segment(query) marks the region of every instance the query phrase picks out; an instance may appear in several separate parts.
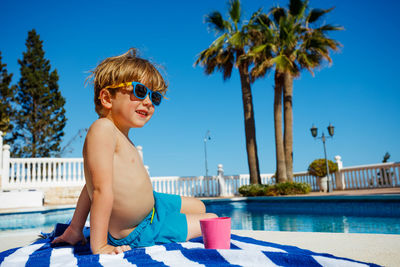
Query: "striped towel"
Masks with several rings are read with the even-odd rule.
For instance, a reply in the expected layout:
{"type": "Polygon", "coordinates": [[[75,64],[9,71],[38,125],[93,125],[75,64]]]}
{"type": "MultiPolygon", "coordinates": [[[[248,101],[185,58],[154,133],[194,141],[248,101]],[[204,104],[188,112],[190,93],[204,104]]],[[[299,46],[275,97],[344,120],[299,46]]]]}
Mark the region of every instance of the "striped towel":
{"type": "Polygon", "coordinates": [[[88,244],[72,246],[53,247],[49,244],[55,236],[54,232],[45,238],[25,247],[11,249],[0,253],[0,266],[60,266],[64,267],[75,266],[180,266],[188,267],[197,266],[301,266],[379,266],[374,264],[360,262],[327,254],[316,253],[293,246],[281,245],[236,235],[231,235],[231,250],[223,250],[204,249],[203,241],[201,237],[182,243],[173,243],[142,248],[137,248],[119,255],[92,255],[88,244]]]}

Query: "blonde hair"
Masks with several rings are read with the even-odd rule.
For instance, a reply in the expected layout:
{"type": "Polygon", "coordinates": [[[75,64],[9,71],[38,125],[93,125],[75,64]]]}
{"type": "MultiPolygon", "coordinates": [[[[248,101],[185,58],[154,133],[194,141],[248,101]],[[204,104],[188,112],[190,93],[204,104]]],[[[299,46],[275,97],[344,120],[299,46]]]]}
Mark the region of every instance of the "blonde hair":
{"type": "MultiPolygon", "coordinates": [[[[104,59],[91,73],[87,80],[93,79],[94,87],[94,97],[95,109],[98,115],[102,116],[102,105],[99,96],[101,90],[106,87],[109,86],[132,81],[139,82],[145,85],[152,90],[159,92],[165,95],[168,86],[160,73],[152,63],[145,59],[140,58],[136,56],[137,52],[136,48],[131,48],[125,53],[119,56],[111,57],[104,59]]],[[[113,97],[116,91],[112,89],[108,89],[113,97]]]]}

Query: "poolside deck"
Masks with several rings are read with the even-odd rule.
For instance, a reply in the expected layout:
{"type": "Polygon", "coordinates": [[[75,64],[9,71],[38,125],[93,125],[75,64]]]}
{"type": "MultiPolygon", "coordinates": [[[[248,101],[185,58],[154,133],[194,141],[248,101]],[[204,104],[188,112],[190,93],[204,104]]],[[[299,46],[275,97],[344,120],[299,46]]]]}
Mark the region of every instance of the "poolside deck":
{"type": "Polygon", "coordinates": [[[381,195],[396,194],[400,194],[400,187],[392,187],[388,188],[379,188],[369,189],[349,190],[342,190],[334,191],[330,193],[316,192],[312,192],[306,196],[327,196],[331,195],[340,196],[345,196],[370,195],[381,195]]]}
{"type": "MultiPolygon", "coordinates": [[[[317,252],[333,254],[333,255],[378,264],[385,266],[400,266],[400,235],[376,234],[331,233],[299,232],[259,231],[233,230],[232,233],[243,236],[253,237],[260,240],[287,245],[291,245],[317,252]]],[[[28,244],[34,240],[39,233],[27,230],[18,232],[4,232],[0,233],[0,252],[7,249],[28,244]]],[[[314,192],[307,195],[308,197],[319,196],[332,196],[377,195],[400,194],[400,188],[383,188],[381,189],[353,190],[337,191],[330,193],[324,193],[314,192]]]]}

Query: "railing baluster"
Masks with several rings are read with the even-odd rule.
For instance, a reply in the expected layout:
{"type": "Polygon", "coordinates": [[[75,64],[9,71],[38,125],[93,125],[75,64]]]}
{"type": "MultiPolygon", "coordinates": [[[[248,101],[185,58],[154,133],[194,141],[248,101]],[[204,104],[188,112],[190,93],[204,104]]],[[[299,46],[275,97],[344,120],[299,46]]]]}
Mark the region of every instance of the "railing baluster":
{"type": "Polygon", "coordinates": [[[57,163],[57,181],[60,186],[62,183],[62,179],[61,174],[62,176],[61,172],[62,174],[62,163],[63,162],[59,161],[57,163]]]}
{"type": "Polygon", "coordinates": [[[36,169],[36,162],[34,161],[32,161],[32,180],[35,181],[35,184],[39,184],[41,183],[37,180],[36,169]]]}
{"type": "Polygon", "coordinates": [[[360,180],[359,170],[355,170],[354,173],[357,185],[357,189],[362,189],[361,178],[360,180]]]}
{"type": "Polygon", "coordinates": [[[28,182],[26,178],[25,162],[21,162],[21,177],[22,183],[26,185],[27,183],[28,185],[28,182]]]}
{"type": "Polygon", "coordinates": [[[355,189],[359,189],[359,184],[357,179],[356,170],[353,170],[352,172],[352,176],[354,181],[355,189]]]}
{"type": "Polygon", "coordinates": [[[355,170],[355,173],[356,181],[358,185],[358,189],[362,189],[363,188],[362,184],[362,180],[360,178],[360,170],[355,170]]]}
{"type": "Polygon", "coordinates": [[[373,182],[371,178],[370,171],[370,169],[368,168],[365,169],[366,173],[366,179],[368,184],[368,188],[369,188],[373,187],[373,182]]]}
{"type": "Polygon", "coordinates": [[[390,184],[388,176],[387,170],[384,166],[383,168],[381,168],[382,177],[384,182],[385,187],[391,186],[390,185],[390,184]]]}
{"type": "Polygon", "coordinates": [[[72,182],[73,184],[76,183],[76,166],[75,162],[72,161],[71,163],[72,167],[72,182]]]}
{"type": "Polygon", "coordinates": [[[364,188],[369,188],[369,181],[367,173],[368,171],[367,169],[363,169],[362,171],[362,175],[364,180],[364,184],[365,184],[364,188]]]}
{"type": "Polygon", "coordinates": [[[190,188],[191,192],[190,191],[190,196],[195,196],[195,190],[194,185],[195,187],[194,178],[192,177],[189,179],[191,180],[191,184],[190,188]]]}
{"type": "Polygon", "coordinates": [[[358,171],[358,177],[360,181],[360,187],[364,189],[365,187],[365,182],[364,178],[365,176],[363,174],[363,170],[361,169],[359,170],[358,171]]]}
{"type": "MultiPolygon", "coordinates": [[[[199,195],[198,188],[198,184],[196,180],[196,179],[193,178],[194,195],[194,196],[198,196],[199,195]]],[[[203,177],[199,177],[199,179],[204,179],[204,175],[203,177]]]]}
{"type": "Polygon", "coordinates": [[[352,189],[352,185],[350,177],[350,171],[343,171],[343,172],[345,176],[346,184],[346,188],[351,189],[352,189]]]}
{"type": "Polygon", "coordinates": [[[393,176],[394,172],[394,168],[392,167],[388,167],[388,173],[390,185],[393,187],[395,186],[394,178],[393,176]]]}
{"type": "Polygon", "coordinates": [[[44,167],[46,172],[46,180],[48,185],[50,185],[51,181],[50,172],[50,163],[48,162],[43,162],[44,167]]]}
{"type": "Polygon", "coordinates": [[[357,186],[355,182],[354,174],[354,170],[351,170],[349,173],[351,181],[352,187],[353,189],[357,189],[357,186]]]}
{"type": "Polygon", "coordinates": [[[66,172],[67,167],[66,164],[68,164],[64,161],[62,165],[63,176],[62,177],[63,184],[67,184],[68,180],[67,182],[67,170],[66,172]]]}
{"type": "Polygon", "coordinates": [[[382,187],[382,183],[380,177],[378,176],[378,172],[376,166],[373,170],[373,174],[375,175],[375,180],[378,188],[381,187],[382,187]]]}
{"type": "Polygon", "coordinates": [[[35,161],[35,170],[36,168],[35,173],[37,182],[41,184],[42,185],[44,185],[44,183],[42,179],[43,178],[41,172],[41,165],[40,165],[41,163],[37,161],[35,161]]]}
{"type": "Polygon", "coordinates": [[[182,180],[182,186],[181,184],[182,188],[182,194],[183,196],[187,196],[186,189],[186,180],[183,176],[182,178],[181,182],[182,180]]]}
{"type": "Polygon", "coordinates": [[[31,180],[31,163],[32,162],[28,161],[26,163],[26,174],[27,180],[30,184],[34,186],[35,184],[34,185],[34,181],[31,180]]]}
{"type": "Polygon", "coordinates": [[[351,171],[350,170],[346,172],[349,185],[349,189],[354,189],[354,187],[351,175],[351,171]]]}
{"type": "Polygon", "coordinates": [[[20,163],[17,163],[16,166],[16,170],[17,170],[16,174],[16,178],[17,184],[18,185],[20,186],[22,182],[21,180],[20,171],[20,163]]]}
{"type": "Polygon", "coordinates": [[[71,164],[72,165],[70,161],[68,163],[68,168],[67,175],[69,184],[70,183],[73,181],[72,178],[72,168],[71,164]]]}
{"type": "Polygon", "coordinates": [[[49,171],[49,180],[50,184],[54,184],[53,169],[54,163],[52,162],[50,162],[48,163],[49,167],[48,165],[49,171]]]}

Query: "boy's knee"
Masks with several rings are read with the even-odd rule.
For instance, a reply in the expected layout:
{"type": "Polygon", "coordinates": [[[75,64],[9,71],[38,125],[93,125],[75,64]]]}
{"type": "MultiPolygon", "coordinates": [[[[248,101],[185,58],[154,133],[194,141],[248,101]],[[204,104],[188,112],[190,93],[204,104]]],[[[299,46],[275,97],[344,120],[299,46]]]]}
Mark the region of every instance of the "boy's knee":
{"type": "Polygon", "coordinates": [[[194,208],[195,206],[195,213],[201,213],[199,214],[206,213],[206,208],[204,203],[202,203],[204,202],[198,199],[194,198],[193,197],[194,204],[195,202],[194,208]]]}
{"type": "Polygon", "coordinates": [[[199,206],[200,213],[206,213],[206,208],[204,203],[200,200],[198,201],[200,202],[198,206],[199,206]]]}
{"type": "Polygon", "coordinates": [[[210,219],[213,218],[218,218],[218,215],[217,215],[213,213],[206,213],[206,217],[210,219]]]}
{"type": "Polygon", "coordinates": [[[201,200],[191,197],[182,197],[182,200],[181,213],[190,214],[202,214],[206,213],[206,208],[204,204],[201,200]]]}

